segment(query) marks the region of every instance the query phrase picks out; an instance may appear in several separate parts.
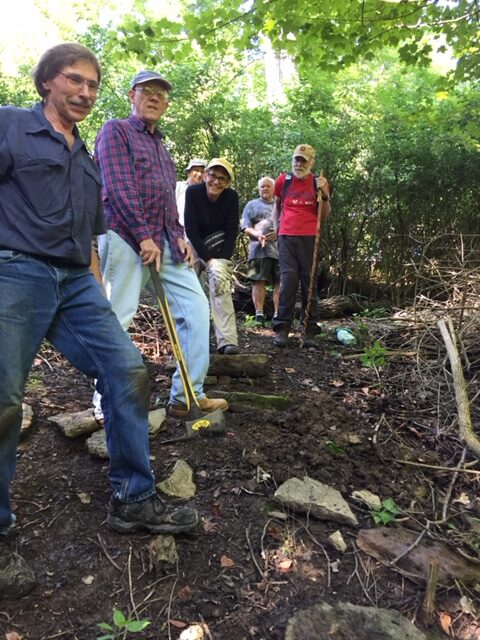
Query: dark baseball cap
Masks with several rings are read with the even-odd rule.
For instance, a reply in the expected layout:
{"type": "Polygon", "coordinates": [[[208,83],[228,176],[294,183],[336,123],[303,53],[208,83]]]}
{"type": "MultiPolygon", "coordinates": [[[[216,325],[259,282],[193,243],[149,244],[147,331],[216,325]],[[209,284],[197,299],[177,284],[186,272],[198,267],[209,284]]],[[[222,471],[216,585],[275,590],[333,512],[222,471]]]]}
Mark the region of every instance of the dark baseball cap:
{"type": "Polygon", "coordinates": [[[130,88],[133,89],[138,85],[148,82],[155,81],[162,85],[167,91],[171,91],[172,85],[162,76],[158,73],[154,71],[143,70],[138,73],[133,79],[130,88]]]}

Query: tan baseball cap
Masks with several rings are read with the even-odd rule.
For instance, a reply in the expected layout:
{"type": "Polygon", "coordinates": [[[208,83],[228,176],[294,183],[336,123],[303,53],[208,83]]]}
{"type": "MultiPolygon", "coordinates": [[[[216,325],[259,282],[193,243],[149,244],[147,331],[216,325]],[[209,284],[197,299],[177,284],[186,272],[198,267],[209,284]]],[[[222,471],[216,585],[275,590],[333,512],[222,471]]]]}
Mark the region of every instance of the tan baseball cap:
{"type": "Polygon", "coordinates": [[[315,152],[314,148],[310,145],[306,144],[298,144],[295,149],[292,157],[301,157],[308,161],[315,160],[315,152]]]}
{"type": "Polygon", "coordinates": [[[221,158],[214,158],[210,160],[205,170],[207,170],[216,166],[223,167],[227,172],[231,180],[233,181],[234,177],[233,167],[225,158],[219,157],[221,158]]]}

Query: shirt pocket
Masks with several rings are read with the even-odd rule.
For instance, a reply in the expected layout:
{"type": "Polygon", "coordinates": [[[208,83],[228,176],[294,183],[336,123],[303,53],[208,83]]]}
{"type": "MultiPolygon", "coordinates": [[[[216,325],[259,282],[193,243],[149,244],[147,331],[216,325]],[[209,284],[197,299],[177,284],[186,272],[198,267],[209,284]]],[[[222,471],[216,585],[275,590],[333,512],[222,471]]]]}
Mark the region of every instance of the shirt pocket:
{"type": "Polygon", "coordinates": [[[87,164],[84,166],[83,183],[83,189],[84,205],[83,209],[90,218],[94,219],[98,211],[101,198],[101,180],[100,175],[97,169],[94,165],[87,164]]]}
{"type": "Polygon", "coordinates": [[[44,219],[57,219],[65,209],[69,197],[68,180],[68,168],[63,165],[59,159],[37,157],[31,159],[27,159],[16,167],[17,178],[20,189],[34,211],[44,219]]]}

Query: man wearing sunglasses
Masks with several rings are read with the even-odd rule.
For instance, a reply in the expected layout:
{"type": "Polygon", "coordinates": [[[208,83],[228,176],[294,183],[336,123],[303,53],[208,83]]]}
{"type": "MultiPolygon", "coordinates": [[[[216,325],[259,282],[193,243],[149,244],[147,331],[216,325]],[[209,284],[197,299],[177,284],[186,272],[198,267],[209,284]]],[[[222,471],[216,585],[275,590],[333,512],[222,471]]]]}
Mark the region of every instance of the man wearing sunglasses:
{"type": "MultiPolygon", "coordinates": [[[[208,302],[192,267],[191,247],[184,237],[184,228],[179,222],[175,196],[176,172],[157,125],[168,107],[171,84],[156,71],[141,71],[133,79],[128,95],[132,111],[127,119],[111,120],[102,127],[96,140],[95,155],[102,177],[104,210],[109,233],[99,238],[99,249],[103,282],[112,307],[124,329],[128,330],[137,311],[142,289],[150,284],[150,265],[154,266],[161,278],[177,329],[180,342],[200,407],[206,413],[219,409],[225,410],[229,407],[225,400],[206,398],[203,385],[209,364],[209,313],[208,302]]],[[[189,416],[180,372],[178,366],[173,376],[167,409],[170,415],[180,418],[189,416]]],[[[103,408],[99,394],[94,395],[94,409],[97,420],[102,421],[103,408]]]]}
{"type": "Polygon", "coordinates": [[[233,264],[232,260],[239,224],[239,202],[238,193],[230,187],[234,176],[232,165],[224,158],[213,158],[206,167],[203,183],[188,187],[185,199],[185,227],[186,233],[197,254],[199,263],[206,272],[209,284],[210,301],[218,352],[227,355],[239,353],[235,313],[231,294],[232,286],[233,264]]]}

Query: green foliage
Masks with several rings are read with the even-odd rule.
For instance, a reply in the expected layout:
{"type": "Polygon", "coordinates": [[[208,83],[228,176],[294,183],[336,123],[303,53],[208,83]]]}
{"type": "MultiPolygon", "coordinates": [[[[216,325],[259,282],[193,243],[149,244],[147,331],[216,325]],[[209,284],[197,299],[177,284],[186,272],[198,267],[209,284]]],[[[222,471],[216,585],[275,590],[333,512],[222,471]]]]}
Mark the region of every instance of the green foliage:
{"type": "Polygon", "coordinates": [[[368,367],[377,367],[384,366],[386,362],[385,354],[386,350],[381,344],[379,340],[376,340],[373,345],[369,347],[365,347],[365,353],[360,356],[360,360],[363,366],[368,367]]]}
{"type": "Polygon", "coordinates": [[[341,457],[346,454],[345,450],[332,440],[327,440],[325,444],[325,446],[327,450],[330,454],[334,456],[341,457]]]}
{"type": "Polygon", "coordinates": [[[371,514],[375,525],[387,525],[394,521],[397,515],[400,515],[402,512],[397,506],[392,498],[389,498],[382,501],[382,509],[378,510],[372,510],[371,514]]]}
{"type": "Polygon", "coordinates": [[[107,634],[97,637],[97,640],[116,640],[120,638],[125,638],[130,633],[137,633],[143,630],[152,623],[148,620],[135,620],[127,619],[121,611],[117,609],[113,609],[113,625],[103,622],[96,625],[103,631],[107,631],[107,634]]]}

